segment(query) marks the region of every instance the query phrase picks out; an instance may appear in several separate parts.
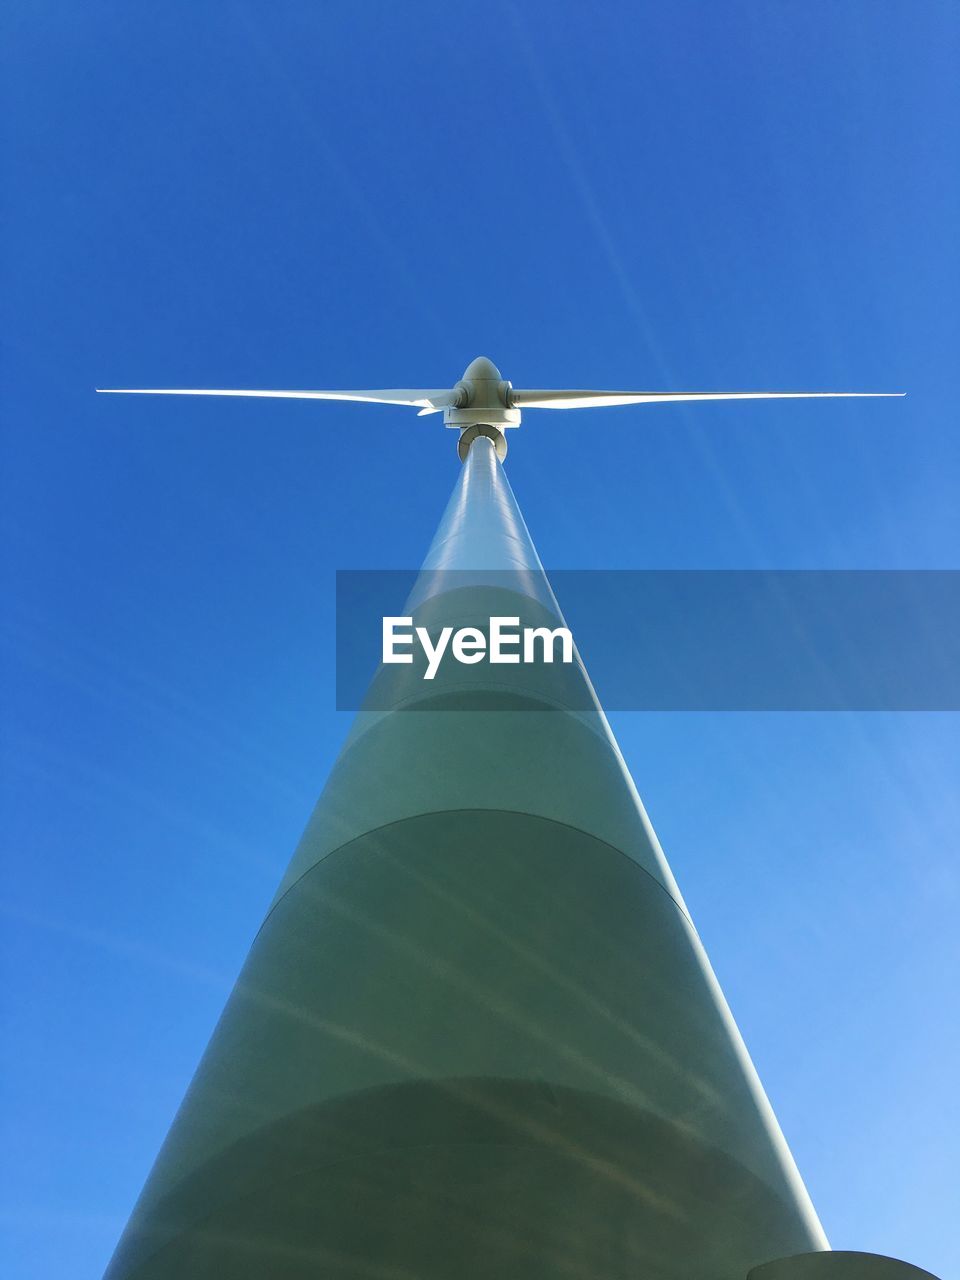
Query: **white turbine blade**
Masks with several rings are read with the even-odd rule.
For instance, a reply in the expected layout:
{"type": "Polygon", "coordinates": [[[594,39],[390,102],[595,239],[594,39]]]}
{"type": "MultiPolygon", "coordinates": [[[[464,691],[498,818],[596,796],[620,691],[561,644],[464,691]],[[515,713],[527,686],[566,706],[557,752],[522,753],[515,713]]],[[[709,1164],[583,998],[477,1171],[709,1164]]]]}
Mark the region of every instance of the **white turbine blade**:
{"type": "Polygon", "coordinates": [[[676,401],[774,399],[799,398],[833,398],[902,397],[906,393],[796,392],[673,393],[572,390],[512,390],[510,397],[512,405],[519,408],[571,409],[676,401]]]}
{"type": "Polygon", "coordinates": [[[448,389],[392,389],[361,391],[321,391],[222,389],[142,389],[98,389],[98,393],[115,394],[143,394],[279,398],[366,402],[413,406],[422,406],[426,412],[434,412],[455,401],[456,393],[448,389]]]}
{"type": "Polygon", "coordinates": [[[426,416],[439,412],[446,408],[460,405],[461,393],[456,388],[443,392],[431,392],[428,403],[419,412],[417,416],[426,416]]]}

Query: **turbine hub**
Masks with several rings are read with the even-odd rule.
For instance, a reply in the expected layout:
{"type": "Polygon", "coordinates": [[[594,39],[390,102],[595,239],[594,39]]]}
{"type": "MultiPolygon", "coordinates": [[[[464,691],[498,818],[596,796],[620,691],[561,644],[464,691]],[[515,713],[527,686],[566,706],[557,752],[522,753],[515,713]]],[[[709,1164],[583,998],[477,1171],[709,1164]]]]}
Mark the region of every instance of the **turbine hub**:
{"type": "Polygon", "coordinates": [[[457,404],[444,409],[444,425],[463,432],[472,427],[494,427],[500,435],[504,429],[520,426],[520,410],[513,407],[511,395],[513,386],[507,381],[503,380],[499,370],[487,357],[479,356],[470,363],[455,388],[458,394],[457,404]]]}
{"type": "Polygon", "coordinates": [[[478,355],[468,366],[463,375],[463,381],[491,380],[499,383],[502,379],[502,375],[495,365],[486,357],[478,355]]]}

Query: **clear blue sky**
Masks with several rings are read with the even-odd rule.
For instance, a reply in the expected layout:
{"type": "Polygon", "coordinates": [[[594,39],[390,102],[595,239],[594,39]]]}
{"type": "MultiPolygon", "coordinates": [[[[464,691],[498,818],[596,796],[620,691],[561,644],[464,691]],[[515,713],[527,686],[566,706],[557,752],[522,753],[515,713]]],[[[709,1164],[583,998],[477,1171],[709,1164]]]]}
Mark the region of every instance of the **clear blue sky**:
{"type": "MultiPolygon", "coordinates": [[[[908,390],[908,400],[658,407],[529,417],[513,439],[507,470],[547,567],[958,568],[959,9],[951,2],[394,3],[8,0],[3,13],[3,566],[2,1221],[5,1276],[94,1280],[104,1267],[347,727],[333,709],[334,570],[418,564],[458,471],[451,434],[403,409],[299,403],[96,398],[95,385],[300,387],[449,385],[476,354],[488,354],[517,385],[908,390]]],[[[948,1279],[956,1277],[960,716],[952,715],[633,715],[613,724],[833,1245],[900,1255],[948,1279]]]]}

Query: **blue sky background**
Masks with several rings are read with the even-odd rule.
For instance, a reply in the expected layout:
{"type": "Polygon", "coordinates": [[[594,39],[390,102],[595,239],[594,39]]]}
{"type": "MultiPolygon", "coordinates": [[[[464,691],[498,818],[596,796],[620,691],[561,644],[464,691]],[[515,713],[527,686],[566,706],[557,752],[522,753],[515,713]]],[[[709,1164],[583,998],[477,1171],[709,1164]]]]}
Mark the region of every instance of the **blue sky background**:
{"type": "MultiPolygon", "coordinates": [[[[418,564],[458,472],[452,433],[401,409],[303,403],[96,398],[96,385],[318,387],[450,384],[477,353],[489,354],[515,384],[680,389],[905,389],[908,400],[657,407],[529,416],[511,442],[508,472],[547,567],[958,568],[959,9],[937,0],[737,3],[250,3],[6,0],[0,44],[3,130],[3,775],[2,984],[4,1035],[0,1208],[5,1276],[96,1278],[106,1263],[350,720],[333,712],[334,570],[418,564]]],[[[944,714],[618,714],[613,724],[833,1245],[900,1255],[948,1279],[960,1273],[956,1225],[960,716],[944,714]]]]}

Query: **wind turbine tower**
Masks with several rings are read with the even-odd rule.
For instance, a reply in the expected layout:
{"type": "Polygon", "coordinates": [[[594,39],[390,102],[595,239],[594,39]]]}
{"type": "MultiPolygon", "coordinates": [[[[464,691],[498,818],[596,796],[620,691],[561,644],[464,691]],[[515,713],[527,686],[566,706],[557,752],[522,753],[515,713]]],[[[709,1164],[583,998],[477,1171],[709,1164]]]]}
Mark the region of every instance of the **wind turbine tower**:
{"type": "MultiPolygon", "coordinates": [[[[108,1280],[707,1280],[914,1280],[928,1273],[877,1255],[832,1252],[580,658],[570,664],[445,667],[428,683],[414,664],[381,667],[294,854],[107,1272],[108,1280]]],[[[828,393],[674,393],[514,390],[490,361],[479,357],[452,388],[359,392],[169,391],[164,394],[254,395],[409,404],[457,429],[462,468],[405,612],[428,631],[508,616],[529,627],[560,628],[563,618],[503,469],[507,435],[525,410],[828,393]]]]}

